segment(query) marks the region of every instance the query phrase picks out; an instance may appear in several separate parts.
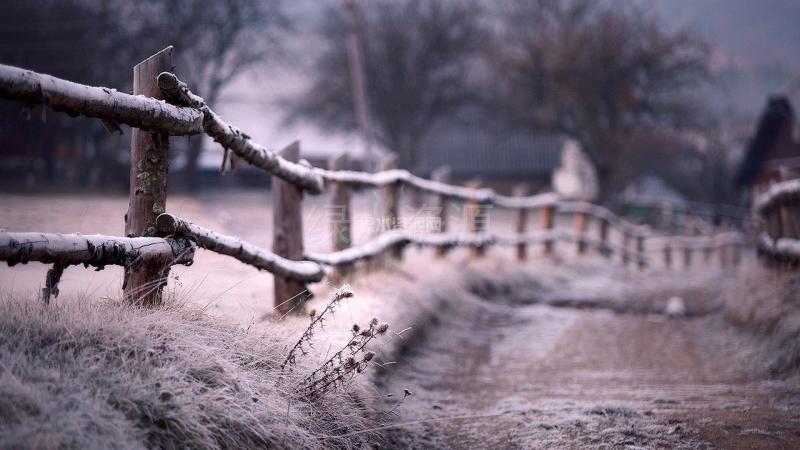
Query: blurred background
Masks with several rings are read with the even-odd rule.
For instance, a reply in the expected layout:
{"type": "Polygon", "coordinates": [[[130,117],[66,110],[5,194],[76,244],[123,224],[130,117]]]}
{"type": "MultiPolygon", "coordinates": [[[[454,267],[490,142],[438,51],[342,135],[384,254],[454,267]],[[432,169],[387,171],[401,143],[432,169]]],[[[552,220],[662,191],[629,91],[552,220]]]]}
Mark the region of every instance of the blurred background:
{"type": "MultiPolygon", "coordinates": [[[[130,91],[133,65],[168,45],[174,45],[175,72],[227,120],[273,150],[300,139],[304,158],[323,168],[332,154],[346,151],[359,169],[375,170],[392,155],[400,166],[426,178],[439,166],[448,165],[455,183],[480,176],[485,183],[505,193],[522,180],[538,190],[576,190],[573,181],[591,178],[590,186],[577,186],[582,195],[637,215],[691,210],[715,223],[741,218],[751,192],[800,165],[800,154],[792,106],[800,100],[800,4],[792,0],[749,1],[745,0],[501,0],[296,0],[182,1],[144,0],[0,0],[0,63],[22,67],[78,82],[130,91]]],[[[97,120],[70,118],[39,107],[23,108],[16,102],[0,101],[0,188],[4,192],[128,192],[130,132],[108,133],[97,120]]],[[[268,186],[269,178],[243,164],[235,171],[219,177],[222,151],[206,137],[173,138],[170,192],[268,186]]]]}

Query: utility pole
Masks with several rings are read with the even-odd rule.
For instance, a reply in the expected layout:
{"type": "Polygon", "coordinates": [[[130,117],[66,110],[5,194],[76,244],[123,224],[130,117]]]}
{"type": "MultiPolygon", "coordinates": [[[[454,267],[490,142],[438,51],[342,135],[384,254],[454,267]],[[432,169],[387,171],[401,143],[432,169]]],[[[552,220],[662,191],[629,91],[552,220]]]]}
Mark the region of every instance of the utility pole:
{"type": "Polygon", "coordinates": [[[367,100],[365,76],[358,33],[356,0],[344,0],[346,25],[347,29],[347,50],[352,92],[358,126],[362,137],[365,153],[366,170],[372,172],[375,166],[375,159],[373,153],[370,117],[367,100]]]}

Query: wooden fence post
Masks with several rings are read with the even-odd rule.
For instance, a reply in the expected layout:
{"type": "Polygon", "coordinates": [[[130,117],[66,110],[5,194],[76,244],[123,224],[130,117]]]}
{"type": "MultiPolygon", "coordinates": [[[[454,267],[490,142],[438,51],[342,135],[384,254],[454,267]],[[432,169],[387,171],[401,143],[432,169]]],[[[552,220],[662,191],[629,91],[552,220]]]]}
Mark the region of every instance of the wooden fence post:
{"type": "MultiPolygon", "coordinates": [[[[448,229],[448,224],[449,204],[447,196],[440,194],[436,196],[439,224],[439,233],[446,233],[448,229]]],[[[450,176],[450,169],[446,166],[442,166],[432,172],[432,180],[441,183],[448,183],[450,176]]],[[[435,255],[438,257],[443,257],[447,251],[446,246],[437,246],[435,249],[435,255]]]]}
{"type": "MultiPolygon", "coordinates": [[[[525,234],[527,226],[527,220],[528,212],[526,208],[520,208],[517,210],[516,229],[517,233],[522,237],[525,234]]],[[[518,261],[523,261],[527,259],[527,245],[523,242],[519,242],[516,248],[516,257],[518,261]]],[[[529,187],[525,184],[517,184],[513,190],[513,195],[520,197],[526,197],[529,193],[529,187]]]]}
{"type": "MultiPolygon", "coordinates": [[[[334,251],[340,251],[349,248],[352,244],[351,201],[351,187],[345,183],[339,183],[333,182],[331,185],[331,202],[330,207],[332,231],[332,246],[334,251]]],[[[350,169],[350,160],[346,153],[332,156],[329,161],[329,166],[330,170],[346,170],[350,169]]],[[[334,283],[339,283],[346,279],[352,272],[352,265],[341,265],[333,268],[332,276],[334,283]]]]}
{"type": "MultiPolygon", "coordinates": [[[[382,231],[386,231],[399,228],[399,219],[400,183],[394,183],[384,187],[382,191],[383,209],[383,214],[381,228],[382,231]]],[[[393,158],[383,163],[382,170],[391,170],[397,168],[396,160],[393,158]]],[[[393,247],[389,253],[395,259],[402,259],[402,247],[393,247]]]]}
{"type": "Polygon", "coordinates": [[[712,261],[713,247],[712,245],[708,244],[703,249],[704,262],[707,266],[711,264],[712,261]]]}
{"type": "Polygon", "coordinates": [[[683,247],[684,263],[684,268],[685,270],[689,270],[692,260],[692,251],[691,246],[687,245],[683,247]]]}
{"type": "Polygon", "coordinates": [[[638,268],[640,271],[646,269],[646,263],[644,255],[645,247],[645,236],[639,233],[636,237],[636,256],[638,268]]]}
{"type": "Polygon", "coordinates": [[[672,248],[668,241],[663,248],[664,256],[664,262],[665,268],[670,269],[671,269],[672,263],[672,248]]]}
{"type": "MultiPolygon", "coordinates": [[[[165,133],[151,132],[133,128],[131,138],[130,194],[128,211],[125,216],[125,235],[131,237],[156,235],[156,219],[158,215],[165,212],[166,202],[166,187],[169,164],[169,136],[165,133]]],[[[162,291],[167,281],[169,266],[135,263],[125,268],[124,295],[129,302],[152,306],[162,304],[162,291]]],[[[171,59],[172,47],[168,47],[136,65],[133,69],[133,94],[163,99],[157,83],[157,77],[161,72],[173,70],[171,59]]]]}
{"type": "MultiPolygon", "coordinates": [[[[273,176],[271,182],[273,217],[273,251],[278,255],[291,260],[302,260],[304,255],[303,246],[302,205],[302,189],[293,184],[273,176]]],[[[276,309],[283,314],[293,311],[300,312],[307,297],[306,285],[301,282],[278,276],[274,276],[274,300],[276,309]]],[[[298,162],[300,154],[300,143],[296,141],[277,153],[283,158],[291,162],[298,162]]]]}
{"type": "MultiPolygon", "coordinates": [[[[575,223],[577,244],[576,248],[578,256],[585,253],[587,245],[585,235],[588,225],[588,215],[586,211],[580,210],[575,213],[575,223]]],[[[585,202],[580,202],[581,209],[586,206],[585,202]]]]}
{"type": "MultiPolygon", "coordinates": [[[[549,232],[553,230],[554,224],[554,212],[555,206],[551,204],[548,204],[541,207],[539,215],[540,219],[540,228],[545,232],[549,232]]],[[[552,256],[554,249],[554,240],[549,238],[544,240],[543,251],[543,256],[552,256]]]]}
{"type": "MultiPolygon", "coordinates": [[[[486,214],[484,206],[479,203],[474,201],[466,202],[465,211],[469,232],[477,234],[485,231],[486,214]]],[[[472,258],[481,258],[485,253],[485,247],[481,245],[479,246],[474,246],[470,248],[470,254],[472,258]]],[[[466,187],[474,189],[480,189],[482,185],[480,180],[475,179],[466,183],[466,187]]]]}
{"type": "Polygon", "coordinates": [[[611,249],[608,244],[609,224],[608,220],[605,218],[601,218],[599,224],[599,232],[600,246],[599,250],[602,255],[607,257],[607,258],[611,256],[611,249]]]}
{"type": "Polygon", "coordinates": [[[622,262],[624,267],[627,267],[630,261],[630,246],[631,236],[627,230],[623,231],[622,256],[622,262]]]}

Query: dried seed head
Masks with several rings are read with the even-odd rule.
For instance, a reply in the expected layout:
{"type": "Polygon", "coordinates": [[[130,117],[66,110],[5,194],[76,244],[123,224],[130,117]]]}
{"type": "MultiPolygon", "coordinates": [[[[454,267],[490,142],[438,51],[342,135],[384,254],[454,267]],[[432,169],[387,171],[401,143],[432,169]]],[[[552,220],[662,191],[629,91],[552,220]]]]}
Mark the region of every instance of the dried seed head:
{"type": "Polygon", "coordinates": [[[363,360],[368,362],[369,361],[374,358],[375,354],[374,352],[370,351],[369,351],[364,354],[363,360]]]}
{"type": "Polygon", "coordinates": [[[358,333],[360,331],[360,327],[356,324],[353,324],[352,329],[352,330],[354,333],[358,333]]]}
{"type": "Polygon", "coordinates": [[[351,356],[346,359],[344,366],[349,369],[355,367],[356,363],[356,361],[354,357],[351,356]]]}
{"type": "Polygon", "coordinates": [[[389,327],[390,326],[386,323],[383,323],[379,325],[376,330],[376,334],[381,335],[385,334],[389,327]]]}
{"type": "Polygon", "coordinates": [[[370,326],[374,326],[378,324],[379,323],[377,318],[372,318],[370,322],[370,326]]]}
{"type": "Polygon", "coordinates": [[[368,329],[363,331],[360,334],[361,336],[368,337],[372,336],[372,331],[368,329]]]}
{"type": "Polygon", "coordinates": [[[315,317],[317,313],[316,309],[312,309],[309,314],[310,318],[313,320],[315,317]]]}

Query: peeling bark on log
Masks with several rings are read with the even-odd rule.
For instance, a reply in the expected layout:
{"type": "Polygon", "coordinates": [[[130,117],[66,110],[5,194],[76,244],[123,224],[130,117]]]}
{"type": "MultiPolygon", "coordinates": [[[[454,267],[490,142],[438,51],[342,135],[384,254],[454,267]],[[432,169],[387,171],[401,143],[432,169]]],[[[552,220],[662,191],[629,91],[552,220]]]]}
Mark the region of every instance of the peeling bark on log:
{"type": "Polygon", "coordinates": [[[202,98],[190,92],[186,84],[182,82],[172,73],[165,72],[158,75],[158,85],[167,100],[177,105],[188,106],[199,109],[203,115],[203,130],[212,138],[224,148],[232,150],[235,155],[252,165],[268,172],[275,176],[301,187],[310,194],[315,195],[322,192],[324,183],[321,176],[305,162],[294,162],[281,157],[276,153],[252,141],[250,137],[235,127],[228,124],[207,105],[202,98]]]}
{"type": "MultiPolygon", "coordinates": [[[[341,251],[349,248],[352,244],[351,215],[351,187],[343,183],[332,183],[331,190],[331,222],[332,244],[334,251],[341,251]]],[[[352,273],[353,266],[340,265],[342,266],[335,267],[332,273],[332,282],[339,284],[347,279],[352,273]]],[[[329,162],[329,167],[333,170],[345,170],[349,168],[350,164],[349,158],[346,153],[342,153],[331,158],[329,162]]]]}
{"type": "Polygon", "coordinates": [[[83,115],[89,117],[103,119],[111,123],[123,123],[135,128],[178,135],[191,135],[203,133],[203,117],[201,112],[191,108],[175,106],[166,102],[140,95],[131,95],[108,88],[88,86],[27,70],[0,64],[0,97],[18,101],[31,105],[46,105],[56,111],[65,113],[71,116],[83,115]]]}
{"type": "MultiPolygon", "coordinates": [[[[153,236],[157,235],[156,220],[157,216],[165,211],[167,176],[169,168],[169,135],[165,133],[147,131],[135,128],[132,130],[131,145],[130,194],[128,210],[125,217],[125,233],[127,237],[142,236],[153,236]]],[[[157,305],[162,303],[162,291],[166,283],[169,268],[126,267],[125,280],[125,296],[129,301],[149,305],[157,305]]],[[[133,90],[134,94],[157,98],[162,98],[155,79],[159,73],[172,67],[172,47],[168,47],[138,64],[133,69],[133,90]]]]}
{"type": "MultiPolygon", "coordinates": [[[[399,220],[400,184],[400,180],[383,186],[382,191],[382,224],[381,231],[393,230],[399,228],[399,220]]],[[[388,249],[390,256],[395,259],[401,259],[403,246],[394,246],[388,249]]],[[[396,161],[392,159],[384,163],[383,170],[390,171],[396,167],[396,161]]]]}
{"type": "Polygon", "coordinates": [[[195,241],[200,247],[214,252],[232,257],[244,263],[279,276],[307,282],[317,282],[322,280],[325,274],[323,268],[314,262],[306,261],[295,261],[284,258],[267,250],[243,241],[238,238],[217,233],[211,230],[169,214],[161,214],[157,219],[157,226],[161,234],[170,235],[185,236],[195,241]]]}
{"type": "MultiPolygon", "coordinates": [[[[125,267],[135,267],[148,266],[160,269],[176,264],[191,265],[196,247],[188,238],[178,238],[138,237],[132,238],[91,235],[0,231],[0,261],[6,261],[8,265],[25,264],[32,261],[57,265],[63,269],[71,265],[80,265],[96,267],[99,271],[108,265],[117,265],[125,267]]],[[[54,286],[50,286],[51,293],[55,295],[54,286]]]]}
{"type": "MultiPolygon", "coordinates": [[[[273,250],[277,255],[290,260],[299,261],[303,259],[302,188],[283,179],[273,178],[272,183],[273,232],[273,250]]],[[[274,276],[274,300],[277,310],[281,313],[285,314],[293,311],[302,312],[305,301],[311,297],[304,282],[286,277],[274,276]]],[[[282,160],[295,162],[299,159],[300,151],[299,142],[294,142],[279,152],[282,160]]]]}

